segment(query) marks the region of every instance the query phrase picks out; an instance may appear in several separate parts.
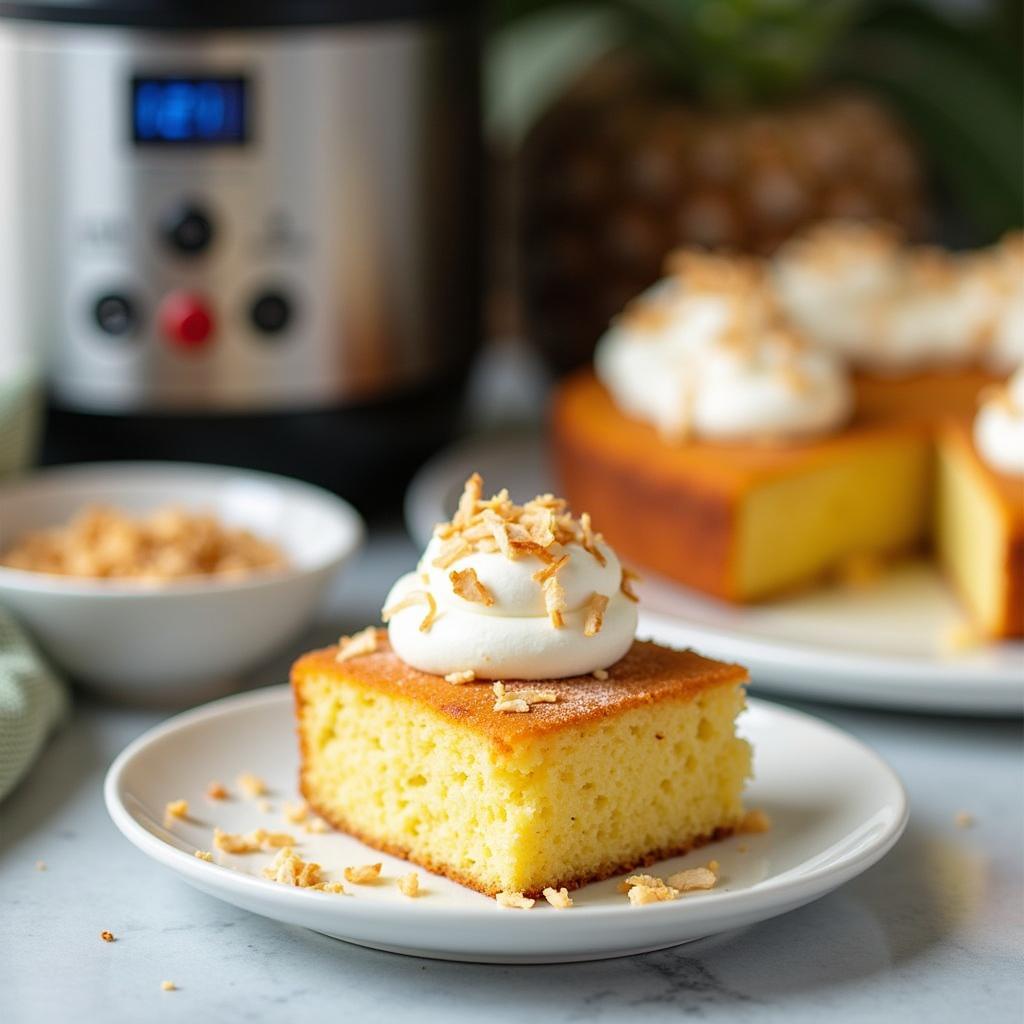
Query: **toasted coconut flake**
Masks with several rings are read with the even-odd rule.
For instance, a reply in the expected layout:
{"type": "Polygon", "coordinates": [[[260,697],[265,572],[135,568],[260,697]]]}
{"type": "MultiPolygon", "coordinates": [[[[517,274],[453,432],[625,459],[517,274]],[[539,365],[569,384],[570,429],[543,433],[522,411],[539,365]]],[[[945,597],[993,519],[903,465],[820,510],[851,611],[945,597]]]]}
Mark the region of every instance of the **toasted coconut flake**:
{"type": "Polygon", "coordinates": [[[496,894],[495,900],[499,907],[521,909],[529,909],[533,907],[535,903],[534,899],[525,897],[522,892],[513,892],[503,891],[496,894]]]}
{"type": "Polygon", "coordinates": [[[738,827],[737,831],[741,833],[754,834],[767,832],[771,829],[772,825],[770,818],[763,810],[757,809],[751,809],[745,815],[738,827]]]}
{"type": "Polygon", "coordinates": [[[449,673],[444,676],[445,681],[451,684],[458,685],[469,683],[475,681],[476,675],[474,669],[468,669],[463,671],[458,671],[449,673]]]}
{"type": "Polygon", "coordinates": [[[367,885],[373,884],[378,881],[382,867],[382,863],[375,863],[366,865],[345,867],[343,873],[346,880],[352,884],[367,885]]]}
{"type": "Polygon", "coordinates": [[[451,523],[456,526],[466,526],[470,524],[477,511],[477,507],[482,498],[483,480],[479,473],[475,472],[465,482],[464,489],[459,501],[457,511],[451,523]]]}
{"type": "Polygon", "coordinates": [[[599,681],[606,681],[609,677],[609,672],[605,669],[596,669],[591,673],[594,678],[599,681]]]}
{"type": "Polygon", "coordinates": [[[205,792],[207,799],[218,801],[227,799],[229,795],[228,791],[219,781],[211,781],[208,785],[205,792]]]}
{"type": "Polygon", "coordinates": [[[501,713],[526,713],[530,711],[530,706],[525,700],[516,698],[497,700],[493,707],[493,711],[501,713]]]}
{"type": "Polygon", "coordinates": [[[436,617],[437,605],[433,595],[427,590],[416,590],[410,592],[403,598],[393,605],[386,608],[382,611],[382,622],[387,623],[396,614],[404,609],[425,603],[428,607],[427,613],[419,626],[419,631],[428,632],[436,617]]]}
{"type": "Polygon", "coordinates": [[[632,570],[623,567],[621,577],[620,588],[621,592],[630,600],[638,603],[639,599],[632,588],[632,582],[640,579],[639,575],[632,570]]]}
{"type": "Polygon", "coordinates": [[[418,896],[419,892],[419,877],[417,872],[412,872],[399,878],[396,883],[400,892],[407,897],[414,898],[418,896]]]}
{"type": "Polygon", "coordinates": [[[492,691],[496,698],[500,699],[504,698],[506,694],[506,690],[504,682],[500,680],[495,680],[492,684],[492,691]]]}
{"type": "Polygon", "coordinates": [[[551,887],[547,887],[543,889],[543,896],[549,904],[557,909],[567,909],[573,907],[573,902],[568,893],[567,889],[563,887],[557,890],[551,887]]]}
{"type": "Polygon", "coordinates": [[[338,650],[335,661],[342,662],[358,656],[366,655],[376,652],[378,645],[376,627],[370,626],[350,636],[342,636],[339,641],[338,650]]]}
{"type": "Polygon", "coordinates": [[[512,547],[511,540],[509,536],[507,523],[494,510],[488,509],[483,513],[484,519],[499,550],[507,558],[512,559],[516,557],[512,547]]]}
{"type": "Polygon", "coordinates": [[[668,887],[673,888],[682,893],[686,892],[711,889],[717,884],[717,877],[715,872],[706,867],[697,867],[699,868],[686,869],[669,876],[667,883],[668,887]]]}
{"type": "MultiPolygon", "coordinates": [[[[444,542],[439,553],[432,561],[433,566],[442,569],[446,569],[459,559],[472,552],[473,548],[465,538],[460,536],[454,536],[444,542]]],[[[429,576],[425,576],[423,582],[429,582],[429,576]]]]}
{"type": "Polygon", "coordinates": [[[532,575],[533,580],[542,585],[546,583],[548,579],[554,577],[568,562],[571,555],[567,553],[550,562],[532,575]]]}
{"type": "Polygon", "coordinates": [[[598,634],[602,628],[605,611],[609,602],[609,597],[595,592],[591,596],[588,602],[584,630],[584,636],[592,637],[598,634]]]}
{"type": "Polygon", "coordinates": [[[582,534],[580,543],[584,548],[602,567],[606,565],[606,559],[597,547],[597,543],[602,539],[600,534],[596,534],[593,530],[590,515],[587,513],[582,513],[580,517],[580,526],[582,534]]]}
{"type": "Polygon", "coordinates": [[[464,570],[453,570],[449,575],[454,594],[466,601],[480,603],[487,607],[494,605],[494,598],[485,585],[480,581],[474,568],[468,568],[464,570]]]}
{"type": "Polygon", "coordinates": [[[519,690],[514,693],[514,698],[525,700],[528,705],[544,703],[556,703],[558,699],[558,693],[552,690],[519,690]]]}
{"type": "Polygon", "coordinates": [[[551,576],[543,583],[543,592],[546,610],[553,627],[557,629],[563,628],[564,624],[563,613],[566,607],[566,597],[564,589],[556,576],[551,576]]]}
{"type": "Polygon", "coordinates": [[[248,772],[242,772],[238,777],[236,781],[239,788],[246,796],[253,798],[264,796],[267,792],[267,788],[265,783],[260,777],[248,772]]]}
{"type": "Polygon", "coordinates": [[[212,852],[203,850],[196,849],[194,852],[194,856],[198,859],[208,862],[213,862],[213,856],[212,852]]]}

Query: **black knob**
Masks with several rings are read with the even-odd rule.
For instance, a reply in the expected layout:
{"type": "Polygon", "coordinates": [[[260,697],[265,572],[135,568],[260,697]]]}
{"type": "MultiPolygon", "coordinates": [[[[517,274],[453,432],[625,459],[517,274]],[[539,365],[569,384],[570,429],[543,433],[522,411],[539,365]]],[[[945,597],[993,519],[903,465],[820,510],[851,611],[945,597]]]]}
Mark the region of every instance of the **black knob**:
{"type": "Polygon", "coordinates": [[[250,318],[253,325],[262,333],[271,335],[280,333],[286,328],[292,317],[292,305],[286,296],[278,291],[267,291],[259,294],[254,300],[250,308],[250,318]]]}
{"type": "Polygon", "coordinates": [[[176,208],[168,213],[161,226],[161,233],[168,246],[184,255],[194,255],[204,252],[210,245],[214,236],[214,228],[212,220],[208,212],[198,205],[189,203],[176,208]]]}
{"type": "Polygon", "coordinates": [[[135,308],[131,300],[124,295],[113,293],[102,296],[96,300],[93,309],[94,318],[96,323],[103,332],[109,335],[118,337],[128,335],[135,329],[137,321],[135,308]]]}

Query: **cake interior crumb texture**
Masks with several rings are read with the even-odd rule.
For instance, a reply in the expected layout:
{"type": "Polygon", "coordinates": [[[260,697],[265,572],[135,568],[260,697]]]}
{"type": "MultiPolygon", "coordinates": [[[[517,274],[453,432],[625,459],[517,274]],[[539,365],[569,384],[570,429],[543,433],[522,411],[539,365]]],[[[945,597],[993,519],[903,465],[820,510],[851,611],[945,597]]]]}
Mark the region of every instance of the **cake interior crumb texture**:
{"type": "MultiPolygon", "coordinates": [[[[483,892],[518,891],[539,897],[545,886],[571,888],[678,853],[732,831],[742,815],[741,792],[750,771],[750,746],[735,735],[734,720],[744,706],[744,669],[638,641],[605,681],[586,677],[543,684],[558,693],[557,703],[534,706],[527,714],[497,714],[490,685],[454,685],[407,667],[390,651],[383,633],[379,651],[338,664],[331,649],[304,656],[293,672],[302,753],[301,788],[312,807],[332,824],[379,848],[407,858],[483,892]]],[[[538,685],[507,681],[508,690],[538,685]]]]}

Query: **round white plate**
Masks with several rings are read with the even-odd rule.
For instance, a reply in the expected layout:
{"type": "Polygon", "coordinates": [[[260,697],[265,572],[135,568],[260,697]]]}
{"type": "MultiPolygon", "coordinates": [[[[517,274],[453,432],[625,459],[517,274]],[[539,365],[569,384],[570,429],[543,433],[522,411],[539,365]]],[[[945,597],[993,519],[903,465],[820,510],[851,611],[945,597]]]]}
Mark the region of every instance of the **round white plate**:
{"type": "MultiPolygon", "coordinates": [[[[982,715],[1020,715],[1024,709],[1024,644],[1015,641],[957,651],[952,641],[965,625],[963,611],[935,566],[922,560],[895,568],[863,587],[822,586],[794,597],[754,606],[731,606],[648,574],[637,588],[641,598],[640,635],[678,646],[693,646],[705,654],[743,663],[751,670],[753,691],[914,711],[982,715]]],[[[425,544],[435,523],[452,515],[465,478],[476,469],[484,475],[485,486],[506,487],[519,500],[557,489],[541,435],[524,433],[471,438],[441,453],[423,467],[410,486],[405,501],[406,523],[416,542],[425,544]]]]}
{"type": "Polygon", "coordinates": [[[889,767],[872,751],[843,732],[801,713],[753,700],[740,728],[755,746],[755,776],[747,797],[748,806],[763,808],[775,822],[771,832],[728,839],[648,869],[659,876],[715,858],[721,863],[719,888],[667,903],[632,908],[611,879],[578,890],[573,909],[558,911],[541,901],[531,910],[503,909],[482,895],[419,869],[422,895],[412,900],[398,893],[394,880],[411,869],[405,861],[378,853],[343,833],[308,834],[283,819],[282,802],[296,799],[297,757],[290,691],[284,686],[223,699],[171,719],[134,741],[112,764],[105,783],[106,806],[117,827],[142,851],[206,893],[256,913],[362,945],[431,958],[504,963],[564,962],[611,957],[663,948],[767,919],[818,898],[871,866],[893,846],[906,824],[907,806],[902,785],[889,767]],[[195,858],[195,849],[210,850],[213,825],[235,832],[261,827],[295,834],[303,857],[321,863],[329,879],[341,879],[343,866],[383,861],[381,881],[373,886],[348,886],[345,896],[308,891],[264,880],[260,875],[271,854],[233,856],[215,852],[216,864],[195,858]],[[202,796],[209,780],[219,779],[231,788],[239,771],[250,771],[268,782],[271,810],[261,811],[256,800],[209,801],[202,796]],[[192,818],[164,827],[163,815],[166,802],[187,798],[192,818]]]}

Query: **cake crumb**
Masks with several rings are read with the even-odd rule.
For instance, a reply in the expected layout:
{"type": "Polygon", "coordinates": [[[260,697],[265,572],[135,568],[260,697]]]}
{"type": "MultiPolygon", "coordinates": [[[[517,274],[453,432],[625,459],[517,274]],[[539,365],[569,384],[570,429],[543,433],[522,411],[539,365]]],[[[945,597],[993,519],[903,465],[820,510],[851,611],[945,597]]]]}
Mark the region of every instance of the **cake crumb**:
{"type": "Polygon", "coordinates": [[[294,824],[301,824],[306,821],[308,814],[308,805],[305,800],[301,800],[295,804],[285,801],[282,810],[283,815],[287,822],[294,824]]]}
{"type": "Polygon", "coordinates": [[[301,888],[314,888],[321,882],[319,864],[302,860],[290,846],[280,849],[273,862],[262,870],[263,876],[272,881],[301,888]]]}
{"type": "Polygon", "coordinates": [[[258,810],[262,813],[271,813],[273,809],[272,805],[269,800],[264,798],[259,800],[257,804],[258,810]]]}
{"type": "Polygon", "coordinates": [[[546,887],[543,891],[543,896],[550,905],[558,909],[567,909],[573,907],[573,902],[568,893],[567,889],[563,887],[557,890],[551,887],[546,887]]]}
{"type": "Polygon", "coordinates": [[[658,902],[662,902],[675,900],[679,894],[678,890],[663,883],[656,886],[652,886],[644,884],[633,884],[628,890],[627,894],[630,904],[634,906],[640,906],[658,902]]]}
{"type": "Polygon", "coordinates": [[[267,792],[267,788],[265,782],[259,777],[249,772],[243,772],[238,776],[236,781],[238,786],[247,797],[254,798],[264,796],[267,792]]]}
{"type": "Polygon", "coordinates": [[[161,981],[161,989],[166,992],[173,991],[177,990],[177,987],[173,981],[167,980],[161,981]]]}
{"type": "Polygon", "coordinates": [[[101,940],[107,943],[112,943],[116,941],[114,934],[108,930],[103,930],[100,934],[101,940]]]}
{"type": "Polygon", "coordinates": [[[36,871],[43,872],[47,870],[47,865],[45,861],[41,860],[37,860],[34,866],[36,871]]]}
{"type": "Polygon", "coordinates": [[[419,892],[419,876],[415,871],[400,877],[397,881],[397,886],[401,893],[410,898],[414,898],[418,896],[419,892]]]}
{"type": "Polygon", "coordinates": [[[318,891],[335,894],[345,894],[346,890],[341,882],[333,881],[335,882],[322,882],[310,887],[318,891]]]}
{"type": "Polygon", "coordinates": [[[605,681],[609,679],[609,672],[605,669],[596,669],[591,673],[594,679],[601,681],[605,681]]]}
{"type": "Polygon", "coordinates": [[[224,832],[218,828],[214,828],[213,844],[216,848],[228,853],[239,854],[245,854],[257,852],[264,849],[273,849],[293,846],[297,843],[293,836],[286,833],[271,833],[264,829],[259,828],[245,834],[234,834],[224,832]]]}
{"type": "Polygon", "coordinates": [[[444,676],[445,681],[455,685],[459,685],[475,681],[476,675],[474,669],[466,669],[468,670],[452,672],[444,676]]]}
{"type": "Polygon", "coordinates": [[[717,883],[717,877],[714,871],[706,866],[683,870],[672,875],[667,880],[667,886],[682,892],[712,889],[717,883]]]}
{"type": "Polygon", "coordinates": [[[211,781],[206,788],[205,794],[208,799],[218,801],[223,800],[228,798],[229,794],[226,788],[219,781],[211,781]]]}
{"type": "Polygon", "coordinates": [[[189,812],[189,806],[187,800],[183,799],[179,799],[167,803],[165,806],[165,823],[175,819],[183,819],[187,817],[189,812]]]}
{"type": "Polygon", "coordinates": [[[498,905],[505,908],[528,909],[532,908],[535,903],[534,899],[525,897],[522,892],[513,892],[501,891],[496,894],[495,900],[498,905]]]}
{"type": "Polygon", "coordinates": [[[313,834],[320,834],[328,832],[331,826],[323,819],[319,817],[314,817],[305,824],[305,832],[313,834]]]}
{"type": "Polygon", "coordinates": [[[213,862],[213,856],[212,852],[198,849],[194,850],[194,856],[198,859],[208,862],[213,862]]]}
{"type": "Polygon", "coordinates": [[[970,828],[974,825],[976,820],[972,813],[962,810],[957,812],[954,818],[954,823],[958,829],[966,829],[970,828]]]}
{"type": "Polygon", "coordinates": [[[771,818],[762,810],[758,809],[750,809],[741,821],[737,829],[738,833],[754,834],[770,832],[772,825],[771,818]]]}
{"type": "Polygon", "coordinates": [[[607,596],[594,592],[588,603],[583,635],[587,637],[592,637],[598,634],[602,628],[604,615],[609,600],[607,596]]]}
{"type": "Polygon", "coordinates": [[[467,602],[480,603],[487,607],[494,605],[494,597],[485,585],[480,581],[474,568],[468,568],[464,570],[452,570],[449,574],[449,579],[452,585],[453,593],[467,602]]]}
{"type": "Polygon", "coordinates": [[[359,866],[353,866],[345,867],[343,873],[346,880],[354,884],[367,885],[375,883],[379,878],[383,864],[379,862],[378,863],[359,866]]]}
{"type": "Polygon", "coordinates": [[[623,894],[627,893],[631,887],[638,885],[655,888],[664,886],[664,881],[660,878],[645,874],[643,875],[633,875],[624,880],[620,880],[617,887],[618,892],[623,894]]]}

